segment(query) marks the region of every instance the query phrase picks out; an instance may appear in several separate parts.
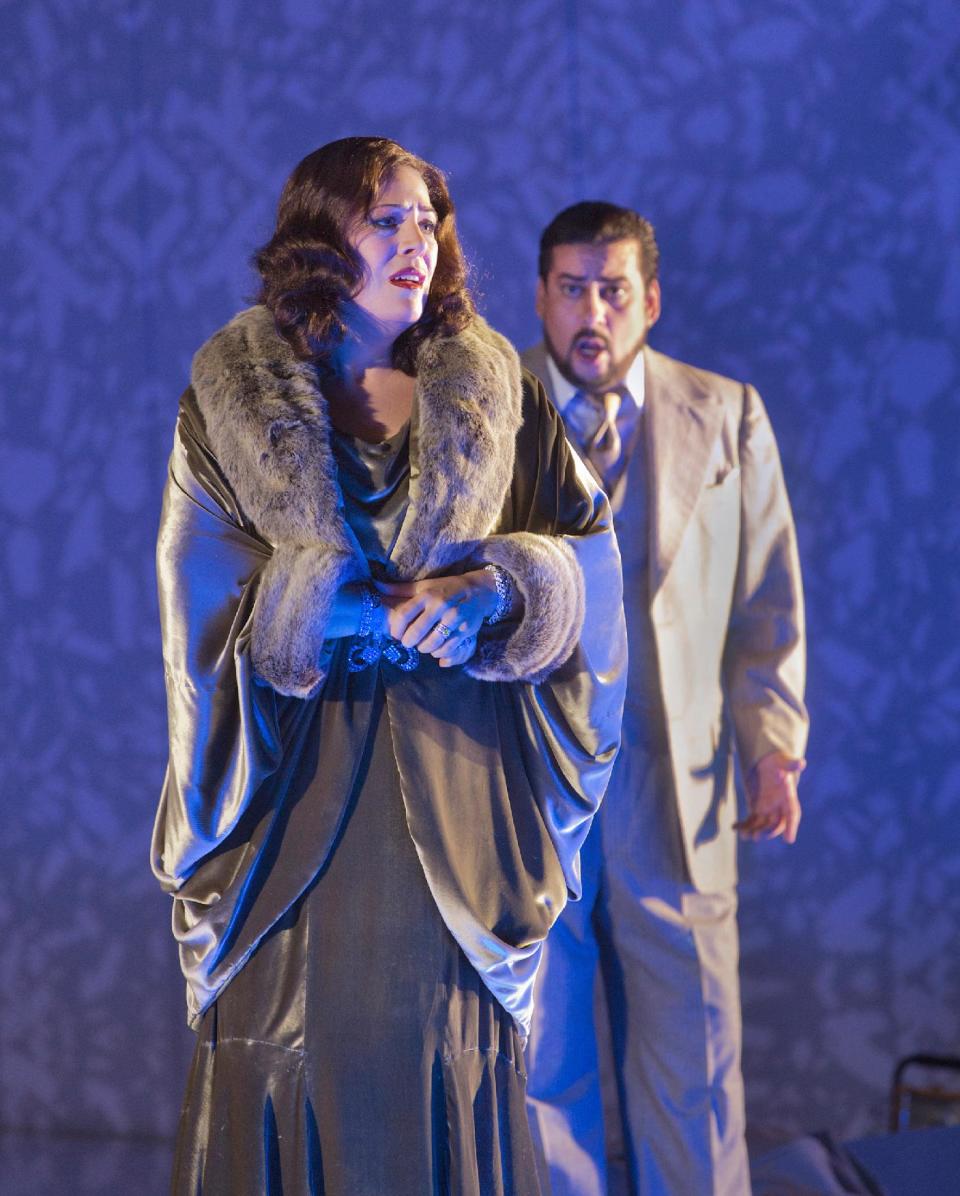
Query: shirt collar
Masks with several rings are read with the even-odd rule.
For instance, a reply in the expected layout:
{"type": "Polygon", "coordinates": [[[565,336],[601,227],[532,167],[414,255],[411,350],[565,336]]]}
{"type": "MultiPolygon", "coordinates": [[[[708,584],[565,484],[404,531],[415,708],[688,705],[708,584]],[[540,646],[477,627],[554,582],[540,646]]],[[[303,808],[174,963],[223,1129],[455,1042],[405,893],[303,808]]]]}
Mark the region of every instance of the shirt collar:
{"type": "MultiPolygon", "coordinates": [[[[546,349],[547,366],[550,377],[551,390],[556,408],[562,413],[578,389],[565,378],[557,367],[550,352],[546,349]]],[[[645,396],[645,371],[644,354],[641,349],[632,363],[624,381],[623,388],[629,393],[638,410],[642,408],[645,396]]]]}

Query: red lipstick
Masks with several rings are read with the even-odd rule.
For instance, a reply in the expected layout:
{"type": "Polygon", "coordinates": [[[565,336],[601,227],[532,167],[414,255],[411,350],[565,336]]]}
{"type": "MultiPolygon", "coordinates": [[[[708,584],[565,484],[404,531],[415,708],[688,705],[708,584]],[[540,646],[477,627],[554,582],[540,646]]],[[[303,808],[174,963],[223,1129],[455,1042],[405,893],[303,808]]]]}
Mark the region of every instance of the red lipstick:
{"type": "Polygon", "coordinates": [[[416,290],[421,289],[425,281],[425,275],[416,269],[408,268],[392,275],[389,280],[392,285],[405,289],[416,290]]]}

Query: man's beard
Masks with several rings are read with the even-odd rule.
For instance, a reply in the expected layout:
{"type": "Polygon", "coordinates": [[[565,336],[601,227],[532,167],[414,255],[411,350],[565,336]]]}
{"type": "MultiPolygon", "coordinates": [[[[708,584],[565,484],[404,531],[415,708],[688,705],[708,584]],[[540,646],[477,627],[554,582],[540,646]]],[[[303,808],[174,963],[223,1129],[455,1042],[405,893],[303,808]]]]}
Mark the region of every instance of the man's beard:
{"type": "Polygon", "coordinates": [[[601,393],[622,384],[634,361],[647,342],[647,329],[643,333],[630,351],[620,359],[611,361],[610,367],[603,375],[588,379],[582,378],[575,373],[570,363],[574,347],[579,339],[586,336],[603,341],[609,353],[609,341],[607,337],[582,329],[571,338],[567,359],[562,358],[544,326],[543,332],[545,344],[552,359],[561,375],[575,388],[592,393],[601,393]]]}

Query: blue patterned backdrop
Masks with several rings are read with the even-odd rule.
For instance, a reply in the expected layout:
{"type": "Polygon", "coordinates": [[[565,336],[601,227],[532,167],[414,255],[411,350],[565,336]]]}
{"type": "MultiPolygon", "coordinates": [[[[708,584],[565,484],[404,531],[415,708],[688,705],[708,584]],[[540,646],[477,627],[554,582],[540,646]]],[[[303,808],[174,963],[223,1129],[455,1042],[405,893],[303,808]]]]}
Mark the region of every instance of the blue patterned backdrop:
{"type": "Polygon", "coordinates": [[[3,865],[0,886],[0,1123],[10,1126],[169,1134],[176,1118],[189,1047],[166,903],[149,877],[146,845],[163,766],[165,729],[152,557],[166,454],[192,351],[250,295],[249,251],[266,237],[282,178],[306,151],[335,136],[368,131],[391,135],[448,169],[485,314],[522,346],[538,335],[532,307],[536,235],[558,207],[586,195],[630,203],[654,219],[662,246],[665,313],[653,341],[668,353],[757,383],[778,433],[797,515],[809,597],[812,737],[801,842],[792,850],[762,845],[745,851],[742,914],[748,1103],[755,1120],[796,1131],[828,1126],[845,1135],[882,1127],[890,1065],[905,1050],[960,1048],[960,956],[958,542],[958,326],[960,322],[960,12],[953,0],[686,0],[681,4],[567,0],[475,4],[220,0],[0,0],[0,164],[4,402],[0,419],[1,602],[6,666],[2,688],[3,865]]]}

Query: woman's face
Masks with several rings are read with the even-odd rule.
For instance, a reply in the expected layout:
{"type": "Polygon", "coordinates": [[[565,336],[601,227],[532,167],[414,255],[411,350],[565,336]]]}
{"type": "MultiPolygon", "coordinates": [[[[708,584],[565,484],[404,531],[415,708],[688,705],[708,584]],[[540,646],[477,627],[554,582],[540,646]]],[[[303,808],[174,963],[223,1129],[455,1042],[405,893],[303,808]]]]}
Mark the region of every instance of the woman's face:
{"type": "Polygon", "coordinates": [[[402,164],[384,181],[372,205],[350,237],[350,243],[366,264],[366,278],[354,300],[361,309],[398,335],[417,322],[423,313],[437,261],[437,215],[432,206],[424,180],[414,168],[402,164]]]}

